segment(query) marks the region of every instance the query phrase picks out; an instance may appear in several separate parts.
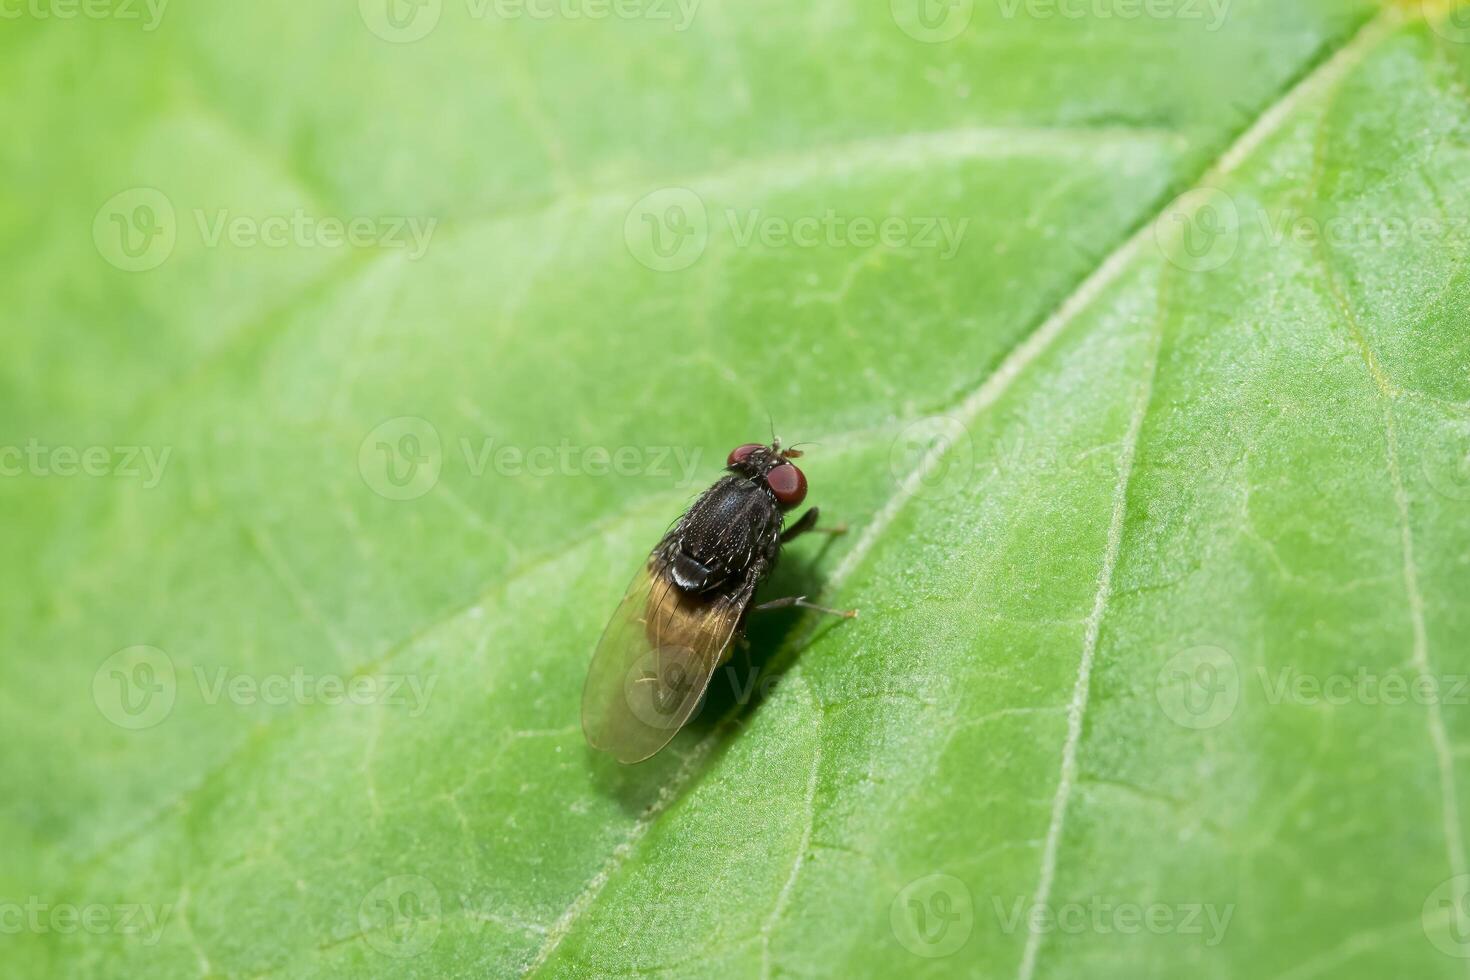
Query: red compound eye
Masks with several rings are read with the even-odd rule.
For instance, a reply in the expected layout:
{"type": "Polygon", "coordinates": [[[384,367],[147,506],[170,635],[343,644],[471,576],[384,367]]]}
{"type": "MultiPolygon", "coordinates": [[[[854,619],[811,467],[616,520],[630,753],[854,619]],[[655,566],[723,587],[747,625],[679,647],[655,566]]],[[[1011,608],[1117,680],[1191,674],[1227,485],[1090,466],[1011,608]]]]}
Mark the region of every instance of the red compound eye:
{"type": "Polygon", "coordinates": [[[767,473],[765,479],[783,510],[797,506],[804,500],[807,490],[806,478],[800,469],[788,462],[777,465],[767,473]]]}
{"type": "Polygon", "coordinates": [[[764,448],[758,444],[744,444],[731,451],[727,459],[727,467],[733,467],[740,463],[744,462],[754,450],[764,448]]]}

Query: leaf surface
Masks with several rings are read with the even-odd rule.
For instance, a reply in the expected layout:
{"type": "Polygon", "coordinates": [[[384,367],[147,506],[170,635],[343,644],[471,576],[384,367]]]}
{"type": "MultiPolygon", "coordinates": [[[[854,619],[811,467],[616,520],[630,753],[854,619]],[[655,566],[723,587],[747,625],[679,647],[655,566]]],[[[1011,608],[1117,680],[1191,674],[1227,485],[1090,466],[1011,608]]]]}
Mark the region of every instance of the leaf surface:
{"type": "Polygon", "coordinates": [[[703,5],[691,21],[484,19],[451,4],[422,41],[387,44],[349,6],[171,10],[153,33],[119,23],[23,22],[1,42],[7,93],[40,76],[69,80],[9,104],[0,276],[12,310],[0,380],[0,445],[144,447],[160,476],[65,477],[35,469],[0,484],[12,556],[1,601],[3,901],[154,909],[157,933],[26,928],[5,940],[26,975],[594,975],[1451,976],[1464,970],[1455,902],[1468,886],[1460,792],[1470,530],[1465,249],[1467,51],[1442,26],[1363,3],[1238,1],[1216,30],[1186,19],[1050,18],[981,5],[953,41],[916,41],[884,6],[703,5]],[[779,614],[753,634],[766,679],[743,709],[717,704],[650,764],[626,770],[588,752],[576,720],[587,657],[632,568],[732,446],[766,434],[769,415],[788,439],[807,440],[811,501],[854,528],[844,540],[794,544],[769,592],[814,591],[863,615],[841,624],[779,614]],[[220,220],[301,214],[435,223],[423,249],[211,241],[220,220]],[[90,235],[102,202],[136,185],[158,189],[174,208],[178,242],[155,270],[124,272],[90,235]],[[137,646],[160,650],[172,672],[169,711],[151,728],[121,726],[111,683],[136,683],[137,646]],[[687,267],[648,249],[671,203],[706,222],[687,267]],[[391,479],[407,431],[436,476],[410,500],[391,479]],[[377,684],[372,704],[328,703],[322,678],[377,684]],[[633,473],[601,473],[588,448],[637,450],[633,473]],[[866,243],[851,222],[893,217],[898,241],[866,243]],[[1437,696],[1390,698],[1393,677],[1436,679],[1437,696]]]}

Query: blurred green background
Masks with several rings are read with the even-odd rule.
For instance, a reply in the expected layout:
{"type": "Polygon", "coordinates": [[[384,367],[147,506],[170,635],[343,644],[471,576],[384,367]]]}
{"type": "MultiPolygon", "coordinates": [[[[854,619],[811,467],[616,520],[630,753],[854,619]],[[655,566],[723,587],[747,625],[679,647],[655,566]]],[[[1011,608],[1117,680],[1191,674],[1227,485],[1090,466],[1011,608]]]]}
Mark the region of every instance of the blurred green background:
{"type": "Polygon", "coordinates": [[[1458,976],[1470,962],[1470,872],[1465,851],[1470,551],[1470,387],[1465,214],[1470,213],[1470,16],[1448,4],[1354,0],[743,0],[379,0],[213,5],[190,0],[0,1],[0,515],[0,956],[8,975],[85,977],[781,975],[1035,977],[1458,976]],[[755,631],[756,697],[726,692],[655,761],[625,770],[587,750],[576,718],[587,657],[640,558],[735,445],[770,434],[809,446],[810,501],[853,533],[791,547],[770,593],[816,592],[863,615],[838,627],[783,613],[755,631]]]}

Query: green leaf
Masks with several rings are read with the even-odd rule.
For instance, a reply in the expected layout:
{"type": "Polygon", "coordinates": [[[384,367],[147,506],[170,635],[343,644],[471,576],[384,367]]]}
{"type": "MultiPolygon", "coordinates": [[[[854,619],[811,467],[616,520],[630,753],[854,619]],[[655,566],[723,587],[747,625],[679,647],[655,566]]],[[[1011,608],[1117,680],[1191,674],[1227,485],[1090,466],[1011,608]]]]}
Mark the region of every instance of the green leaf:
{"type": "Polygon", "coordinates": [[[1465,971],[1470,893],[1465,841],[1470,555],[1470,353],[1464,217],[1470,210],[1469,49],[1448,5],[1321,0],[1154,4],[908,4],[629,4],[579,18],[476,3],[388,7],[363,4],[165,7],[159,19],[27,13],[0,34],[8,139],[0,143],[0,279],[9,312],[0,377],[0,504],[6,514],[0,657],[0,929],[9,970],[27,976],[965,975],[970,976],[1454,976],[1465,971]],[[790,546],[768,594],[807,592],[862,611],[852,622],[777,613],[751,630],[758,675],[722,672],[704,714],[649,764],[624,769],[585,747],[576,717],[587,658],[630,573],[731,446],[767,435],[770,422],[806,448],[812,502],[852,533],[790,546]]]}

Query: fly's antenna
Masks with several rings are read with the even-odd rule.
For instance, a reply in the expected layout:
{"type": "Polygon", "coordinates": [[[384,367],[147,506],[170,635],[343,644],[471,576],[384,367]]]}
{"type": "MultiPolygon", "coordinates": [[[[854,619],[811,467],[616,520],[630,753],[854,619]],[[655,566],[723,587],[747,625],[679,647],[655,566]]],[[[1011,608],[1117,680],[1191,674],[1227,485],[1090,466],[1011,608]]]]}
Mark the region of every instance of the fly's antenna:
{"type": "Polygon", "coordinates": [[[819,444],[812,442],[801,442],[793,445],[782,453],[783,456],[790,458],[798,458],[804,454],[799,448],[803,446],[819,446],[819,444]]]}

